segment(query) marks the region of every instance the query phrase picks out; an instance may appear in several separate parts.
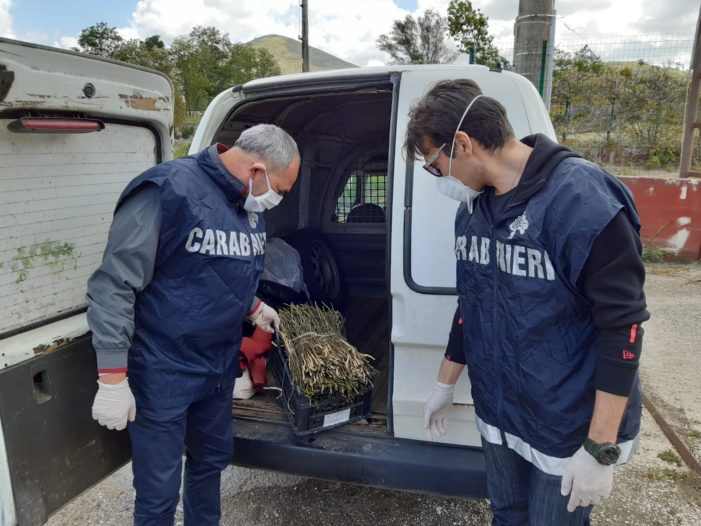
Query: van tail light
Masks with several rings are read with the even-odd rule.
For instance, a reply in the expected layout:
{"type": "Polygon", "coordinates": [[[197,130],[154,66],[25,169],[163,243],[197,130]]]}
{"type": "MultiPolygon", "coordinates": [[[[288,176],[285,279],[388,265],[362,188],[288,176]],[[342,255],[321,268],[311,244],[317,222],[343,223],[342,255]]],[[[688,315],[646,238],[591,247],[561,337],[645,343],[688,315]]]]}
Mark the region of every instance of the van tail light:
{"type": "Polygon", "coordinates": [[[92,119],[76,118],[44,117],[22,117],[8,124],[8,128],[11,132],[20,133],[84,133],[95,132],[103,130],[106,127],[102,121],[92,119]]]}

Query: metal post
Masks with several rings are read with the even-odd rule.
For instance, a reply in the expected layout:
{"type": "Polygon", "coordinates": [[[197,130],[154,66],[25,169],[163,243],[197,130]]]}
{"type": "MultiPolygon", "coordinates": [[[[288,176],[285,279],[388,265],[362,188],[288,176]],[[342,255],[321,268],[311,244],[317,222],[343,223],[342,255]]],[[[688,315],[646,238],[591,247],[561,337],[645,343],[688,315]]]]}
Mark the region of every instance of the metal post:
{"type": "Polygon", "coordinates": [[[549,40],[548,61],[546,67],[545,81],[543,99],[547,110],[550,111],[551,105],[554,64],[555,50],[556,15],[556,11],[554,8],[554,0],[553,1],[553,7],[549,40]]]}
{"type": "Polygon", "coordinates": [[[475,62],[475,51],[474,47],[471,47],[469,50],[469,64],[474,64],[475,62]]]}
{"type": "Polygon", "coordinates": [[[694,173],[690,172],[694,140],[694,135],[697,130],[701,130],[701,123],[698,119],[699,98],[701,85],[701,8],[700,6],[692,55],[691,68],[691,77],[687,93],[682,145],[679,174],[681,178],[692,176],[697,177],[701,177],[701,173],[694,173]]]}
{"type": "Polygon", "coordinates": [[[541,60],[540,67],[540,73],[539,86],[538,90],[542,98],[544,91],[545,76],[547,61],[548,41],[544,40],[542,44],[541,60]]]}
{"type": "Polygon", "coordinates": [[[301,36],[302,44],[302,72],[309,72],[309,51],[308,28],[308,5],[307,0],[300,0],[300,4],[302,11],[302,38],[301,36]]]}

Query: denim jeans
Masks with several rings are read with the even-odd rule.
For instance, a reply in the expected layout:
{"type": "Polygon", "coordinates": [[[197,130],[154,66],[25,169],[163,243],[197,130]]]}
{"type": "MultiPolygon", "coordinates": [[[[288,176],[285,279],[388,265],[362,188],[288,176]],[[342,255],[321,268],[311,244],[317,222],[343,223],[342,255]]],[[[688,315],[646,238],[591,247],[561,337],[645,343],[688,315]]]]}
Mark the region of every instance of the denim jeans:
{"type": "Polygon", "coordinates": [[[569,498],[561,495],[561,477],[547,474],[543,472],[505,445],[494,445],[482,439],[486,461],[487,477],[487,486],[493,517],[492,526],[588,526],[592,507],[578,507],[572,514],[566,509],[569,498]]]}

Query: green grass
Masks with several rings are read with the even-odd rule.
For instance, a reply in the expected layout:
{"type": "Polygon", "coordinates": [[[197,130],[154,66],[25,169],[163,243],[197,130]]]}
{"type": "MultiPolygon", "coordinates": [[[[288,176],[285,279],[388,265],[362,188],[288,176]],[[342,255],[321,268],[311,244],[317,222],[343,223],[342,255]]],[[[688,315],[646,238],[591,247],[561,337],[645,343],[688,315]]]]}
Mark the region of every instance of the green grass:
{"type": "Polygon", "coordinates": [[[190,141],[185,142],[174,144],[173,153],[173,158],[175,159],[187,156],[190,145],[190,141]]]}
{"type": "Polygon", "coordinates": [[[679,481],[686,481],[690,476],[686,473],[679,472],[672,469],[666,468],[666,469],[654,471],[649,471],[644,474],[645,478],[654,481],[670,480],[679,481]]]}
{"type": "Polygon", "coordinates": [[[641,257],[644,263],[673,263],[682,261],[677,254],[662,248],[649,245],[643,246],[643,253],[641,257]]]}
{"type": "Polygon", "coordinates": [[[658,458],[664,461],[677,466],[680,467],[682,466],[682,461],[680,457],[675,453],[671,450],[666,450],[658,454],[658,458]]]}
{"type": "Polygon", "coordinates": [[[657,247],[647,246],[643,248],[642,260],[646,263],[660,263],[665,261],[664,255],[666,251],[657,247]]]}

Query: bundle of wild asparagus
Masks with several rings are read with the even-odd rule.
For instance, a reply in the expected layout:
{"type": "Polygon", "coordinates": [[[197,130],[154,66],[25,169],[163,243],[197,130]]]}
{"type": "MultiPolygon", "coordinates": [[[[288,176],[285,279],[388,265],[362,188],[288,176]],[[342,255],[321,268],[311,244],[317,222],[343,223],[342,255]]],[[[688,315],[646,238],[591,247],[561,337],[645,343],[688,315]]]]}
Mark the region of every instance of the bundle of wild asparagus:
{"type": "Polygon", "coordinates": [[[345,401],[349,401],[370,387],[375,369],[370,365],[371,356],[361,353],[343,338],[343,320],[339,312],[329,308],[312,305],[289,305],[280,311],[280,334],[286,350],[293,382],[314,402],[330,395],[337,395],[345,401]]]}

